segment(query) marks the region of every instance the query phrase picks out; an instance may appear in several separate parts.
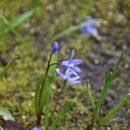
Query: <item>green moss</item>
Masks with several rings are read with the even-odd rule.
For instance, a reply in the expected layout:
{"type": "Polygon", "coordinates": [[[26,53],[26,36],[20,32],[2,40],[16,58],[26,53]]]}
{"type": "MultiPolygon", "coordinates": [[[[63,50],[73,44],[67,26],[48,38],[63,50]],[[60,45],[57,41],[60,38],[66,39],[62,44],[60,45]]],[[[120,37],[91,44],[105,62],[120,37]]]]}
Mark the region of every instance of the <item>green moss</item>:
{"type": "MultiPolygon", "coordinates": [[[[12,33],[8,33],[3,36],[0,40],[0,51],[1,55],[5,55],[8,62],[13,56],[20,55],[21,57],[13,67],[9,69],[5,76],[0,80],[0,93],[1,105],[9,109],[13,114],[16,117],[17,121],[31,128],[35,122],[35,118],[34,103],[33,95],[35,88],[37,82],[39,78],[39,75],[43,74],[45,68],[53,38],[58,34],[73,25],[76,25],[82,22],[84,22],[87,16],[91,16],[95,18],[100,19],[100,23],[97,27],[101,36],[100,40],[90,37],[86,40],[82,40],[82,35],[80,31],[76,32],[70,36],[63,37],[62,39],[59,39],[60,45],[60,55],[59,59],[61,60],[69,57],[69,56],[73,47],[76,51],[76,57],[81,57],[84,61],[84,63],[88,62],[87,57],[92,61],[92,65],[93,61],[97,60],[102,61],[104,54],[111,57],[115,57],[120,54],[124,45],[129,46],[130,39],[129,34],[130,32],[128,28],[129,22],[128,20],[129,16],[129,0],[122,1],[120,0],[101,0],[97,1],[93,0],[84,0],[78,1],[72,0],[66,1],[62,0],[58,0],[57,2],[45,6],[43,1],[42,6],[29,20],[17,27],[16,29],[20,34],[27,42],[33,50],[33,54],[30,56],[27,55],[27,51],[22,48],[16,38],[12,33]],[[112,50],[112,46],[114,46],[118,49],[116,51],[112,50]],[[99,51],[95,51],[97,46],[99,46],[99,51]]],[[[70,99],[76,101],[76,107],[71,111],[67,114],[65,118],[66,122],[62,121],[60,125],[57,130],[60,129],[69,130],[67,129],[76,130],[85,129],[90,122],[91,117],[91,107],[88,102],[84,92],[84,88],[79,86],[71,86],[69,84],[65,91],[63,96],[62,105],[70,99]]],[[[15,0],[9,2],[6,0],[4,1],[0,1],[0,12],[10,20],[16,16],[29,9],[33,8],[33,2],[29,1],[15,0]]],[[[122,68],[119,75],[123,78],[121,81],[119,77],[113,81],[114,90],[109,93],[112,99],[118,99],[118,91],[119,93],[119,97],[121,100],[122,95],[120,93],[127,93],[127,87],[129,83],[127,79],[129,74],[128,70],[122,71],[125,68],[122,68]]],[[[108,122],[111,128],[115,130],[122,130],[126,128],[127,123],[127,119],[122,121],[122,122],[117,119],[114,123],[108,122]],[[119,127],[118,123],[121,123],[122,129],[119,127]]],[[[59,78],[55,78],[59,80],[53,84],[53,88],[54,92],[62,86],[62,82],[59,78]]],[[[126,60],[129,61],[129,54],[125,51],[127,56],[126,60]]],[[[0,27],[1,29],[4,23],[0,21],[0,27]]],[[[108,62],[112,66],[115,60],[108,62]]],[[[51,103],[52,107],[55,101],[52,98],[51,103]]],[[[101,62],[101,64],[108,64],[105,62],[101,62]]],[[[106,75],[106,71],[103,71],[104,75],[106,75]]],[[[0,68],[4,67],[1,63],[0,68]]],[[[92,69],[95,67],[94,64],[92,69]]],[[[98,78],[102,76],[99,75],[98,78]]],[[[50,108],[51,110],[54,108],[50,108]]]]}

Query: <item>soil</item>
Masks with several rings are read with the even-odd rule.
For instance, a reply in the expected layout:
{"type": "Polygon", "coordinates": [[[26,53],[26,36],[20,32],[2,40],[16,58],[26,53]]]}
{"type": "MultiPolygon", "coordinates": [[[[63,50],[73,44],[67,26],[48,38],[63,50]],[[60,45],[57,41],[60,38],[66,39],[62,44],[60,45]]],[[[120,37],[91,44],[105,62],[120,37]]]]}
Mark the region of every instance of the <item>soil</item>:
{"type": "Polygon", "coordinates": [[[30,130],[25,127],[14,121],[7,120],[4,125],[4,128],[2,129],[7,130],[30,130]]]}

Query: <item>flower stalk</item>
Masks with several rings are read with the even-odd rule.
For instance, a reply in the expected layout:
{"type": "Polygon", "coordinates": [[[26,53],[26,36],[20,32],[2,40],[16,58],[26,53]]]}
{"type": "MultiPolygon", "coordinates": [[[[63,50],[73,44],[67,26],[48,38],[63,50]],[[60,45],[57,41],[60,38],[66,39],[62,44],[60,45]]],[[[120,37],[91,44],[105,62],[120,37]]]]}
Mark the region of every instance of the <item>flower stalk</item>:
{"type": "MultiPolygon", "coordinates": [[[[45,80],[47,79],[44,79],[41,84],[41,87],[39,92],[38,107],[37,118],[36,125],[38,129],[41,125],[41,123],[42,111],[41,102],[42,98],[41,100],[42,96],[42,94],[44,90],[45,84],[45,80]]],[[[48,61],[46,70],[44,75],[47,76],[49,71],[49,68],[53,65],[57,63],[55,63],[52,64],[51,62],[52,56],[55,52],[57,52],[59,47],[58,42],[55,41],[53,44],[50,56],[48,61]]]]}

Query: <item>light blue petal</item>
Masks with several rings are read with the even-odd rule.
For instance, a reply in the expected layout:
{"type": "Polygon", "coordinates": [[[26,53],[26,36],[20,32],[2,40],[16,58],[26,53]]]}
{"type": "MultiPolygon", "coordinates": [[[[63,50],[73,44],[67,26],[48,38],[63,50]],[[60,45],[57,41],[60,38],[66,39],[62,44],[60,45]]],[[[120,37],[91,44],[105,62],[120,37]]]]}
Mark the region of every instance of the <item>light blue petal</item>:
{"type": "Polygon", "coordinates": [[[74,55],[74,50],[73,48],[72,53],[70,59],[71,61],[73,59],[74,55]]]}
{"type": "Polygon", "coordinates": [[[76,76],[69,79],[71,81],[77,81],[75,80],[79,79],[81,78],[79,76],[76,76]]]}
{"type": "Polygon", "coordinates": [[[88,32],[93,36],[97,36],[98,32],[96,28],[88,28],[88,32]]]}
{"type": "Polygon", "coordinates": [[[78,67],[73,67],[73,70],[78,73],[82,72],[80,71],[82,70],[78,67]]]}
{"type": "Polygon", "coordinates": [[[70,61],[62,61],[61,64],[61,66],[66,67],[68,66],[69,62],[70,61]]]}
{"type": "Polygon", "coordinates": [[[65,75],[65,76],[67,79],[70,78],[70,77],[72,74],[70,69],[67,69],[65,75]]]}
{"type": "Polygon", "coordinates": [[[59,68],[58,69],[57,67],[56,72],[60,78],[61,77],[64,81],[65,79],[65,75],[61,72],[59,68]]]}
{"type": "Polygon", "coordinates": [[[68,81],[72,84],[80,84],[82,82],[79,80],[75,80],[77,81],[68,81]]]}
{"type": "Polygon", "coordinates": [[[87,22],[91,22],[91,25],[90,23],[88,26],[90,25],[91,26],[98,24],[97,23],[95,20],[94,22],[93,19],[91,17],[87,17],[86,20],[87,22]],[[90,21],[93,21],[93,22],[92,22],[90,21]]]}
{"type": "Polygon", "coordinates": [[[77,65],[82,63],[82,60],[80,59],[73,59],[75,60],[71,60],[70,59],[69,64],[72,64],[77,65]]]}
{"type": "Polygon", "coordinates": [[[77,72],[74,71],[73,68],[70,68],[71,73],[74,75],[78,75],[77,72]]]}
{"type": "Polygon", "coordinates": [[[68,82],[69,82],[73,84],[81,83],[81,81],[77,79],[81,79],[80,78],[77,74],[77,76],[69,78],[68,82]]]}
{"type": "Polygon", "coordinates": [[[85,27],[81,27],[80,30],[82,33],[88,32],[87,31],[87,26],[83,26],[85,27]]]}

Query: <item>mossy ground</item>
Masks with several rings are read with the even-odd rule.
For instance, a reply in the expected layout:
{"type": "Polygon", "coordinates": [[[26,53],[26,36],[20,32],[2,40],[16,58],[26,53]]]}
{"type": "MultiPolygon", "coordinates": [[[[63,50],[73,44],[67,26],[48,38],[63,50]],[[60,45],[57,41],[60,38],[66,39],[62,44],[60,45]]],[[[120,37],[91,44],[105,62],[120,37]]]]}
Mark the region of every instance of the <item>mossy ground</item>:
{"type": "MultiPolygon", "coordinates": [[[[113,68],[116,63],[117,59],[121,52],[124,52],[126,56],[125,62],[122,66],[116,78],[112,83],[108,94],[106,98],[106,106],[102,108],[102,113],[103,115],[109,111],[113,106],[119,102],[121,98],[125,96],[130,90],[130,36],[129,38],[130,30],[130,22],[129,24],[130,16],[130,4],[129,0],[89,0],[58,0],[45,6],[44,1],[41,3],[42,5],[32,17],[18,27],[16,29],[29,45],[33,51],[32,55],[27,56],[27,52],[14,35],[10,33],[5,34],[0,40],[0,67],[4,67],[3,61],[8,62],[13,57],[20,54],[21,58],[17,62],[6,74],[0,81],[0,105],[9,109],[15,117],[17,121],[31,128],[35,122],[34,99],[33,101],[35,87],[40,75],[43,73],[48,59],[53,38],[58,34],[71,26],[84,22],[87,16],[90,16],[97,19],[99,23],[97,27],[99,31],[99,38],[90,37],[86,40],[82,38],[82,33],[78,31],[68,36],[58,39],[60,46],[59,59],[63,60],[68,58],[71,52],[71,49],[74,48],[76,53],[76,57],[83,59],[84,63],[81,67],[83,71],[81,75],[83,82],[87,79],[90,79],[95,97],[98,97],[107,74],[113,68]]],[[[70,99],[77,101],[75,108],[67,114],[65,118],[56,130],[82,130],[86,128],[87,124],[89,124],[91,107],[85,94],[84,87],[80,86],[74,86],[68,85],[62,97],[61,104],[63,105],[70,99]]],[[[11,1],[5,0],[0,2],[0,14],[4,15],[9,20],[15,18],[16,16],[33,8],[34,3],[30,1],[15,0],[11,1]]],[[[106,124],[105,129],[111,128],[113,130],[130,130],[130,101],[106,124]]],[[[52,89],[60,91],[63,81],[58,78],[58,81],[53,83],[52,89]]],[[[56,97],[51,100],[51,109],[53,109],[53,105],[56,97]]],[[[0,21],[0,26],[1,28],[4,22],[0,21]]]]}

